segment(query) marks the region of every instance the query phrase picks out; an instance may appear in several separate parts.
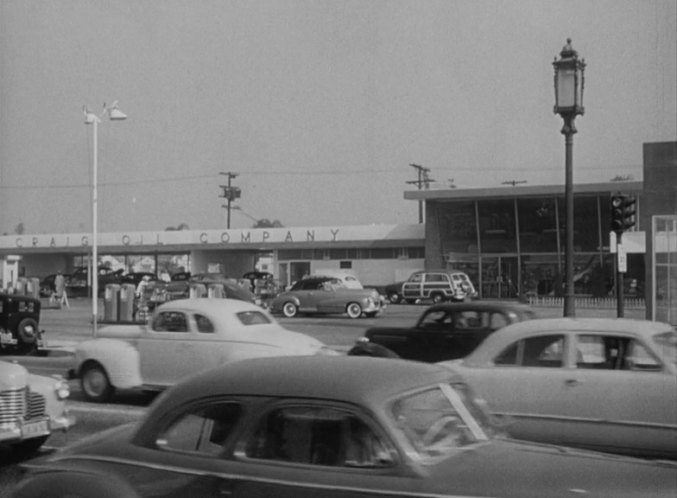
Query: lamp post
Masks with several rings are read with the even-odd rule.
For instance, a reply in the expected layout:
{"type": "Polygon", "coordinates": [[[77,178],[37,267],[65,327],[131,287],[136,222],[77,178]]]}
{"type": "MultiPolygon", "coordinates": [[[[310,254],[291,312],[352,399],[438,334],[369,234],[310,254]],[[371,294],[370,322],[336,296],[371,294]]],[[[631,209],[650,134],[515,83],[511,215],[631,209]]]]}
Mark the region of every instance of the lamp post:
{"type": "MultiPolygon", "coordinates": [[[[101,118],[83,106],[83,110],[85,117],[85,124],[93,124],[93,161],[92,184],[92,252],[90,276],[92,284],[92,312],[93,336],[97,337],[98,325],[98,227],[98,191],[98,125],[101,121],[101,118]]],[[[111,106],[107,106],[104,102],[102,117],[107,115],[110,120],[125,120],[127,117],[118,107],[116,100],[111,106]]]]}
{"type": "Polygon", "coordinates": [[[567,39],[567,43],[563,48],[560,54],[560,59],[553,62],[554,70],[555,101],[554,112],[563,118],[564,124],[561,132],[565,137],[565,200],[566,212],[565,279],[566,283],[563,316],[568,317],[575,317],[574,284],[573,278],[574,246],[574,214],[573,183],[573,135],[577,132],[574,121],[576,116],[584,114],[583,98],[585,59],[578,59],[578,55],[571,45],[571,39],[567,39]]]}

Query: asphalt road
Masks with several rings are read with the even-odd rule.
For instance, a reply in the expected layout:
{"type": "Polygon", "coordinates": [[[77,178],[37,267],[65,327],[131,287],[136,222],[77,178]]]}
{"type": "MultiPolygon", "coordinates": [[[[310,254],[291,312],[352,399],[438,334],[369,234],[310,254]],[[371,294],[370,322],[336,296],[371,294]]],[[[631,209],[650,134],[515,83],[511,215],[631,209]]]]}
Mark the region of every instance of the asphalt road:
{"type": "MultiPolygon", "coordinates": [[[[45,332],[44,336],[51,352],[47,357],[0,357],[4,360],[17,361],[27,367],[31,372],[44,375],[64,374],[71,365],[70,352],[78,342],[92,338],[91,300],[84,298],[73,298],[70,303],[70,308],[58,309],[43,308],[40,326],[45,332]]],[[[72,396],[68,403],[70,413],[75,416],[77,423],[69,433],[53,435],[37,456],[45,455],[56,448],[73,443],[86,436],[112,426],[139,420],[154,397],[146,394],[131,392],[118,393],[111,404],[93,404],[83,401],[77,381],[71,381],[72,396]]],[[[426,307],[426,303],[418,305],[389,305],[381,317],[351,320],[347,316],[279,318],[280,323],[286,328],[311,335],[339,351],[347,351],[368,327],[375,325],[391,326],[413,324],[426,307]]],[[[8,490],[20,477],[20,463],[32,459],[15,455],[0,446],[0,496],[5,496],[8,490]]],[[[615,317],[616,309],[577,309],[577,316],[615,317]]],[[[539,306],[536,310],[538,317],[553,317],[562,316],[561,308],[539,306]]],[[[629,318],[644,318],[644,310],[626,310],[625,316],[629,318]]],[[[103,303],[99,302],[99,312],[103,313],[103,303]]]]}

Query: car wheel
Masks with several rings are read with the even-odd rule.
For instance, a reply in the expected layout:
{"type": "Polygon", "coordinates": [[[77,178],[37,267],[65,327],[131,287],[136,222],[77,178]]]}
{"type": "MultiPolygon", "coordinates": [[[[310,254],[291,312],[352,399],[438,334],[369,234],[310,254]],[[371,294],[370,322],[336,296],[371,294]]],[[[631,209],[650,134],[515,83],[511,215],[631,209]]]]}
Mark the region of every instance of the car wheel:
{"type": "Polygon", "coordinates": [[[80,381],[81,389],[84,395],[88,400],[96,402],[105,402],[112,396],[114,389],[102,365],[95,362],[88,362],[82,369],[80,381]]]}
{"type": "Polygon", "coordinates": [[[394,292],[388,295],[388,299],[390,303],[394,304],[398,304],[402,299],[400,295],[398,293],[394,292]]]}
{"type": "Polygon", "coordinates": [[[30,318],[25,318],[19,322],[17,329],[17,334],[20,341],[25,345],[30,345],[35,344],[37,340],[38,330],[38,324],[34,319],[30,318]]]}
{"type": "Polygon", "coordinates": [[[292,302],[285,302],[282,308],[282,311],[284,316],[290,318],[295,317],[298,313],[298,307],[292,302]]]}
{"type": "Polygon", "coordinates": [[[437,294],[432,295],[432,301],[434,304],[438,304],[443,302],[445,300],[443,295],[441,294],[435,293],[437,294]]]}
{"type": "Polygon", "coordinates": [[[346,308],[346,312],[350,318],[354,319],[359,318],[362,314],[362,307],[357,303],[349,303],[346,308]]]}
{"type": "Polygon", "coordinates": [[[13,444],[12,447],[14,451],[22,455],[31,455],[39,450],[40,447],[45,443],[49,436],[43,436],[25,440],[19,443],[13,444]]]}

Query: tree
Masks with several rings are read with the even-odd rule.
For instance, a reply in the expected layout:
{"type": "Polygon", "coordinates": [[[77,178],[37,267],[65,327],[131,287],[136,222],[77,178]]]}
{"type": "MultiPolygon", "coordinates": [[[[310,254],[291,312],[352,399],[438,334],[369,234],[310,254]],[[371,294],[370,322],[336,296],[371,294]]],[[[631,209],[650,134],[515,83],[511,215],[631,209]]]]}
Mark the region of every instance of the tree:
{"type": "Polygon", "coordinates": [[[25,231],[25,227],[23,222],[19,222],[15,227],[14,229],[15,233],[20,235],[24,233],[25,231]]]}
{"type": "Polygon", "coordinates": [[[278,228],[283,227],[282,223],[278,220],[271,221],[267,218],[263,218],[256,221],[256,223],[251,227],[254,228],[278,228]]]}

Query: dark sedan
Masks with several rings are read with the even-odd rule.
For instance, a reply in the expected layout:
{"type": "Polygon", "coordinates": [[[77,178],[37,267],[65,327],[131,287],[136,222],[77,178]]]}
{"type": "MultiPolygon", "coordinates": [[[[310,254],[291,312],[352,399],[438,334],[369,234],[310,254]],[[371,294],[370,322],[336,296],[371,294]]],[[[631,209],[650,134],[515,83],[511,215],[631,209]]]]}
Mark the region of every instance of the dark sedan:
{"type": "Polygon", "coordinates": [[[407,361],[335,356],[270,358],[234,362],[181,383],[158,398],[138,425],[123,425],[27,464],[31,471],[15,491],[14,498],[71,497],[209,497],[213,496],[315,498],[492,496],[496,497],[647,496],[674,497],[677,490],[677,469],[643,460],[607,456],[560,447],[513,441],[495,435],[483,411],[465,384],[445,367],[407,361]]]}
{"type": "Polygon", "coordinates": [[[368,329],[349,352],[350,355],[376,356],[398,356],[402,358],[432,363],[464,357],[471,352],[489,335],[496,330],[510,324],[535,318],[535,312],[527,305],[511,302],[496,302],[471,301],[460,303],[450,303],[433,305],[425,310],[415,325],[408,327],[375,327],[368,329]]]}

